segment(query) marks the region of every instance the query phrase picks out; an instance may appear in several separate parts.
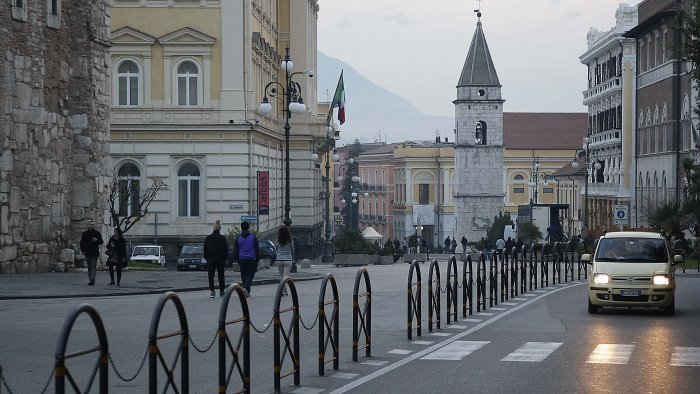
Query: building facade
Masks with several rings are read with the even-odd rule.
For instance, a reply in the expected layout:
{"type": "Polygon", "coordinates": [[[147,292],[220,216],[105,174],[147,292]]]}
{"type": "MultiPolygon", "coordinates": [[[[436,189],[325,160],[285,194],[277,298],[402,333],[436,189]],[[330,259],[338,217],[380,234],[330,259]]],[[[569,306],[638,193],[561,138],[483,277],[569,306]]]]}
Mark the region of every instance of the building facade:
{"type": "Polygon", "coordinates": [[[493,217],[504,209],[503,176],[503,99],[501,93],[501,87],[482,28],[482,24],[479,19],[457,87],[457,99],[453,102],[455,106],[455,121],[456,141],[455,166],[457,170],[457,179],[455,195],[456,223],[456,233],[464,235],[470,240],[480,239],[486,232],[493,217]]]}
{"type": "Polygon", "coordinates": [[[263,238],[273,238],[284,220],[286,143],[284,130],[285,114],[282,99],[286,81],[281,65],[288,48],[299,89],[308,109],[305,113],[293,115],[290,120],[290,184],[292,231],[299,240],[303,257],[316,257],[322,250],[324,202],[317,197],[323,189],[320,163],[309,160],[314,136],[326,136],[325,114],[317,114],[316,81],[307,71],[316,69],[316,23],[318,15],[318,1],[248,0],[179,2],[112,0],[112,132],[110,138],[114,170],[118,177],[133,177],[146,186],[151,176],[162,176],[168,188],[160,192],[149,208],[150,213],[126,235],[129,241],[156,242],[165,245],[171,257],[184,242],[201,242],[215,220],[222,220],[224,232],[248,220],[263,238]],[[265,117],[259,109],[264,96],[268,98],[273,111],[265,117]]]}
{"type": "Polygon", "coordinates": [[[394,237],[393,224],[393,201],[395,197],[394,168],[394,150],[400,144],[383,144],[363,151],[358,158],[359,164],[359,190],[361,197],[358,203],[360,228],[372,227],[387,240],[394,237]]]}
{"type": "Polygon", "coordinates": [[[693,2],[685,0],[646,0],[638,5],[638,25],[624,35],[635,40],[636,50],[636,124],[635,137],[636,209],[633,213],[638,225],[646,225],[645,211],[665,200],[678,200],[681,196],[683,172],[681,166],[682,159],[692,154],[697,142],[692,136],[692,130],[694,94],[689,73],[691,65],[684,61],[681,51],[682,35],[677,26],[677,17],[684,7],[689,10],[693,2]]]}
{"type": "Polygon", "coordinates": [[[636,206],[633,190],[635,169],[634,164],[634,135],[636,71],[636,47],[634,39],[624,37],[625,33],[637,25],[637,7],[621,4],[615,13],[616,23],[612,29],[602,32],[592,27],[587,34],[588,46],[587,50],[580,58],[581,62],[587,66],[587,88],[583,93],[583,104],[588,107],[588,145],[584,142],[581,147],[589,150],[588,155],[589,159],[588,163],[583,163],[588,170],[588,187],[587,198],[590,213],[587,225],[589,229],[600,229],[613,227],[613,209],[615,205],[636,206]]]}
{"type": "Polygon", "coordinates": [[[105,235],[107,189],[111,180],[108,139],[109,125],[109,13],[107,0],[83,1],[12,0],[0,2],[0,99],[5,108],[0,123],[0,273],[19,273],[61,271],[81,257],[78,248],[80,238],[89,220],[94,220],[105,235]]]}

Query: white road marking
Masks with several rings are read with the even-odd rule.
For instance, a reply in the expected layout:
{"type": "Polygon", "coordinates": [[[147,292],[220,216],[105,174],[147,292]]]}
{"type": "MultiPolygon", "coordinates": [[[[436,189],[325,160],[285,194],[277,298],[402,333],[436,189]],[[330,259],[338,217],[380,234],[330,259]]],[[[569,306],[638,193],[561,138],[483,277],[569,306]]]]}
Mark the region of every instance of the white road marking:
{"type": "Polygon", "coordinates": [[[489,341],[455,341],[421,358],[423,360],[446,360],[457,361],[461,360],[468,355],[489,343],[489,341]]]}
{"type": "Polygon", "coordinates": [[[416,345],[429,345],[434,343],[434,341],[427,341],[419,340],[416,340],[409,342],[416,345]]]}
{"type": "Polygon", "coordinates": [[[539,295],[531,294],[521,294],[521,297],[536,297],[539,295]]]}
{"type": "Polygon", "coordinates": [[[324,389],[315,388],[309,387],[301,387],[297,389],[296,388],[293,392],[292,390],[291,393],[296,394],[316,394],[321,393],[326,390],[324,389]]]}
{"type": "Polygon", "coordinates": [[[482,319],[470,318],[466,318],[468,319],[463,319],[464,322],[478,323],[482,321],[482,319]]]}
{"type": "Polygon", "coordinates": [[[374,360],[371,360],[362,362],[360,363],[362,364],[376,366],[382,366],[389,362],[387,361],[374,360]]]}
{"type": "Polygon", "coordinates": [[[434,336],[446,337],[452,335],[451,333],[432,333],[429,335],[434,336]]]}
{"type": "MultiPolygon", "coordinates": [[[[484,322],[479,324],[468,330],[458,333],[451,337],[430,347],[417,352],[410,356],[404,358],[368,375],[361,377],[356,380],[334,390],[330,394],[341,394],[360,386],[376,378],[386,374],[434,351],[463,337],[473,333],[515,312],[520,310],[541,299],[538,297],[529,300],[484,322]]],[[[558,288],[543,296],[547,297],[560,291],[569,288],[558,288]]],[[[588,282],[580,282],[573,286],[578,286],[586,284],[588,282]]]]}
{"type": "Polygon", "coordinates": [[[339,372],[337,372],[332,375],[330,375],[330,377],[344,379],[352,379],[358,376],[359,376],[359,374],[353,373],[339,372]]]}
{"type": "Polygon", "coordinates": [[[540,362],[547,358],[550,354],[563,344],[559,342],[528,342],[502,359],[501,361],[528,362],[540,362]]]}
{"type": "Polygon", "coordinates": [[[413,352],[412,350],[397,349],[393,349],[393,350],[388,351],[388,353],[393,354],[397,354],[404,355],[409,354],[413,352]]]}
{"type": "Polygon", "coordinates": [[[700,366],[700,347],[685,347],[675,346],[672,354],[670,366],[692,366],[696,367],[700,366]]]}
{"type": "Polygon", "coordinates": [[[539,293],[546,293],[546,291],[544,290],[534,290],[534,292],[539,293]]]}
{"type": "Polygon", "coordinates": [[[523,298],[514,298],[511,300],[520,301],[526,301],[529,299],[523,298]]]}
{"type": "Polygon", "coordinates": [[[517,303],[507,302],[502,302],[501,305],[505,305],[510,306],[518,305],[517,303]]]}
{"type": "MultiPolygon", "coordinates": [[[[489,309],[491,310],[498,311],[503,311],[508,309],[506,308],[497,307],[493,307],[489,309]]],[[[504,305],[504,303],[501,303],[501,305],[504,305]]]]}
{"type": "MultiPolygon", "coordinates": [[[[462,329],[466,329],[468,327],[461,325],[449,325],[444,328],[462,329]]],[[[462,321],[468,321],[466,319],[462,321]]]]}
{"type": "Polygon", "coordinates": [[[588,363],[609,364],[627,364],[636,345],[614,344],[599,344],[591,354],[586,362],[588,363]]]}
{"type": "Polygon", "coordinates": [[[485,316],[493,316],[494,314],[495,313],[481,312],[476,315],[485,316]]]}

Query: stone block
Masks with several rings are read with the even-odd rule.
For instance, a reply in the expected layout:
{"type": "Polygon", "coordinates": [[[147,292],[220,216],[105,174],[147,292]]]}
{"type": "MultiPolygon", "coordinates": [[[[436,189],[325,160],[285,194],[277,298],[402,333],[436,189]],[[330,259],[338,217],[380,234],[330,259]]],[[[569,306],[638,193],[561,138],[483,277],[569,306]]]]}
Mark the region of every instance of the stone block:
{"type": "Polygon", "coordinates": [[[37,256],[36,268],[37,272],[48,272],[50,269],[50,259],[48,255],[41,255],[37,256]]]}
{"type": "Polygon", "coordinates": [[[42,107],[31,107],[30,110],[30,120],[32,124],[41,125],[43,125],[45,121],[44,110],[42,107]]]}
{"type": "Polygon", "coordinates": [[[14,165],[14,158],[13,151],[9,149],[4,149],[1,155],[0,156],[0,171],[6,171],[10,172],[13,171],[14,165]]]}
{"type": "Polygon", "coordinates": [[[73,263],[75,260],[75,251],[71,249],[66,248],[61,251],[60,257],[60,261],[64,263],[73,263]]]}
{"type": "Polygon", "coordinates": [[[22,254],[25,255],[33,254],[34,253],[35,247],[34,243],[30,242],[22,242],[20,245],[20,249],[22,254]]]}
{"type": "Polygon", "coordinates": [[[77,115],[72,115],[70,118],[70,124],[73,129],[84,129],[88,127],[88,118],[87,114],[75,114],[77,115]]]}
{"type": "Polygon", "coordinates": [[[64,263],[55,262],[51,262],[53,263],[50,263],[50,268],[52,272],[66,272],[66,267],[64,263]]]}
{"type": "Polygon", "coordinates": [[[11,261],[17,258],[17,249],[16,245],[5,245],[0,252],[0,263],[7,262],[11,261]]]}
{"type": "Polygon", "coordinates": [[[35,245],[35,249],[36,253],[44,254],[48,254],[49,252],[49,248],[47,243],[38,243],[35,245]]]}

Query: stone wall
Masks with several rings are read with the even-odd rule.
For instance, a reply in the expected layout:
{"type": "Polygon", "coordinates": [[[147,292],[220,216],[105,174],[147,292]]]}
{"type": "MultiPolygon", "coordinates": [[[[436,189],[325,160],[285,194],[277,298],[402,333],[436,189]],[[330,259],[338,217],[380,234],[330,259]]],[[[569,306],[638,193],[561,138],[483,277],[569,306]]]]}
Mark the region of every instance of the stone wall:
{"type": "Polygon", "coordinates": [[[64,267],[61,263],[73,264],[80,235],[89,219],[104,223],[106,202],[105,189],[110,175],[108,135],[109,127],[109,76],[108,71],[109,13],[107,0],[60,0],[60,27],[48,27],[45,0],[26,0],[26,21],[15,19],[14,1],[0,2],[0,98],[4,111],[0,120],[0,273],[43,272],[64,267]]]}

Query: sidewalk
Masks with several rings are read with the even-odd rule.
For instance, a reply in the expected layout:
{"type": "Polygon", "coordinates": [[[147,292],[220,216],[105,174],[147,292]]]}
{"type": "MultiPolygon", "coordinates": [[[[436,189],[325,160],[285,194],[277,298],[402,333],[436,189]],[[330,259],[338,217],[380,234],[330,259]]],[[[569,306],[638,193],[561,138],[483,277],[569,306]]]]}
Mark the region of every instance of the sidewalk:
{"type": "MultiPolygon", "coordinates": [[[[84,268],[83,271],[63,273],[45,273],[0,275],[0,300],[23,299],[123,296],[127,295],[158,294],[168,291],[178,292],[208,290],[208,277],[206,271],[129,271],[123,272],[121,286],[109,285],[109,274],[106,270],[97,272],[95,286],[88,286],[88,277],[87,272],[84,268]]],[[[253,285],[274,284],[279,282],[279,274],[277,269],[274,265],[271,269],[261,269],[255,275],[253,285]]],[[[323,279],[322,271],[298,266],[298,272],[289,275],[296,281],[323,279]]],[[[226,268],[225,272],[226,284],[241,283],[240,272],[233,272],[231,268],[226,268]]],[[[215,275],[215,285],[218,286],[218,280],[215,275]]]]}

